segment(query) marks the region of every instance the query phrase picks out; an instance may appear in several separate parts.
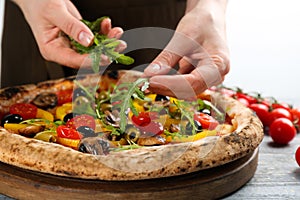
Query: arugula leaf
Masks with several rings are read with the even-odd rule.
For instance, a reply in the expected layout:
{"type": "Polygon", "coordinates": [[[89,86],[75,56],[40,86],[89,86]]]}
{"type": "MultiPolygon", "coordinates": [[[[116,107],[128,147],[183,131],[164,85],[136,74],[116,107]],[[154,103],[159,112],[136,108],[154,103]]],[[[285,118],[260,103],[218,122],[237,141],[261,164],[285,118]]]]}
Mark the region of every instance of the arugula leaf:
{"type": "Polygon", "coordinates": [[[104,16],[92,22],[86,20],[82,20],[82,22],[90,28],[94,35],[94,40],[92,45],[88,47],[83,46],[73,39],[74,38],[69,37],[71,44],[76,51],[81,54],[90,54],[90,57],[92,61],[92,70],[96,73],[100,72],[99,71],[99,65],[101,61],[101,55],[106,55],[110,60],[110,61],[126,65],[129,65],[134,63],[134,59],[130,57],[115,51],[116,48],[120,43],[117,39],[113,38],[109,38],[105,35],[98,34],[101,32],[101,24],[104,19],[109,17],[104,16]]]}
{"type": "Polygon", "coordinates": [[[115,105],[114,105],[113,109],[120,108],[120,128],[121,132],[124,132],[126,127],[127,121],[127,117],[126,113],[128,108],[131,108],[133,113],[137,113],[136,109],[134,108],[132,98],[134,94],[138,96],[137,92],[142,84],[144,84],[148,82],[148,78],[140,78],[135,81],[136,82],[131,83],[127,83],[121,84],[120,85],[116,87],[115,91],[112,95],[111,100],[115,105]]]}
{"type": "MultiPolygon", "coordinates": [[[[190,102],[182,101],[176,101],[178,102],[174,102],[174,103],[177,107],[179,110],[181,114],[181,120],[188,120],[192,127],[192,133],[195,134],[196,134],[197,127],[196,126],[194,122],[194,117],[193,119],[194,114],[194,110],[190,108],[192,107],[190,102]]],[[[181,130],[185,130],[185,128],[181,128],[181,130]]]]}

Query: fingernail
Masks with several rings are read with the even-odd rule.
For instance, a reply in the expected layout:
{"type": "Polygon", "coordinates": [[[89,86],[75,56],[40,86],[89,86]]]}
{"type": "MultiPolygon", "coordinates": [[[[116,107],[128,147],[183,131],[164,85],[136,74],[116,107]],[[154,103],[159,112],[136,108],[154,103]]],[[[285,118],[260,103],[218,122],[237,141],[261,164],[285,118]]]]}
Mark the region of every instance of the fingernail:
{"type": "Polygon", "coordinates": [[[159,72],[161,68],[160,65],[156,64],[153,64],[149,66],[149,72],[151,73],[155,73],[159,72]]]}
{"type": "Polygon", "coordinates": [[[89,46],[90,45],[93,38],[93,36],[83,31],[79,33],[78,39],[81,44],[85,46],[89,46]]]}

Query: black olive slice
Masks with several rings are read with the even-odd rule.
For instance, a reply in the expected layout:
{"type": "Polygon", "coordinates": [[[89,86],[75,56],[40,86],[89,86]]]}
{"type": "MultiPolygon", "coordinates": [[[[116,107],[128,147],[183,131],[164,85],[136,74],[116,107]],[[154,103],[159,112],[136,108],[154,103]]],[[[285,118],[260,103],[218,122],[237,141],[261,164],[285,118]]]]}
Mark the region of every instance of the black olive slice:
{"type": "Polygon", "coordinates": [[[73,92],[73,100],[76,100],[76,98],[81,96],[86,97],[87,95],[85,91],[81,88],[76,88],[73,92]]]}
{"type": "Polygon", "coordinates": [[[44,92],[46,93],[42,93],[36,96],[34,100],[31,102],[35,105],[40,108],[46,109],[49,108],[54,108],[57,104],[58,98],[56,94],[52,93],[44,92]]]}
{"type": "Polygon", "coordinates": [[[81,126],[76,129],[76,130],[82,134],[84,138],[89,137],[93,137],[97,136],[97,135],[91,127],[87,126],[81,126]]]}
{"type": "Polygon", "coordinates": [[[155,98],[155,101],[169,101],[170,98],[167,96],[162,95],[158,94],[157,94],[155,98]]]}
{"type": "MultiPolygon", "coordinates": [[[[193,128],[190,122],[188,122],[185,128],[185,134],[188,135],[193,135],[193,131],[192,133],[193,128]]],[[[196,128],[195,131],[198,132],[202,131],[202,128],[201,123],[195,120],[194,119],[194,124],[196,128]]]]}
{"type": "Polygon", "coordinates": [[[3,128],[4,124],[9,123],[19,123],[23,121],[23,119],[20,115],[16,114],[9,114],[5,116],[4,116],[2,120],[1,121],[1,125],[3,128]]]}
{"type": "Polygon", "coordinates": [[[136,127],[132,125],[127,125],[126,129],[125,130],[125,137],[124,137],[127,141],[136,142],[139,138],[141,135],[141,131],[136,127]]]}

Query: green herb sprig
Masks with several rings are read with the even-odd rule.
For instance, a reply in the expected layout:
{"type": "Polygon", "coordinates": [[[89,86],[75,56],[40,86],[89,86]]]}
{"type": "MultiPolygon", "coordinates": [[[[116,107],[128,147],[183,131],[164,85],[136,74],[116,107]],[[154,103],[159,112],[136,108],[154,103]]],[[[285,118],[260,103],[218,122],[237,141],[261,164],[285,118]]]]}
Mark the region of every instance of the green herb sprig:
{"type": "Polygon", "coordinates": [[[135,81],[136,82],[130,83],[123,83],[119,85],[115,88],[114,93],[112,93],[111,100],[114,104],[113,110],[114,109],[120,109],[120,128],[121,132],[124,132],[126,127],[127,121],[127,112],[128,108],[130,108],[134,115],[138,115],[138,111],[134,107],[132,98],[138,98],[145,101],[145,97],[143,92],[147,89],[149,85],[148,80],[147,78],[140,78],[135,81]],[[141,88],[139,87],[143,85],[141,88]]]}
{"type": "MultiPolygon", "coordinates": [[[[174,102],[174,103],[177,107],[179,110],[181,114],[181,120],[188,120],[192,127],[192,133],[195,134],[196,134],[197,127],[196,126],[194,122],[194,117],[193,119],[194,114],[194,110],[192,109],[191,102],[181,101],[176,101],[178,102],[174,102]]],[[[181,130],[186,130],[183,128],[181,128],[181,130]]]]}
{"type": "Polygon", "coordinates": [[[107,56],[110,60],[112,62],[114,61],[121,64],[128,65],[134,63],[134,59],[130,57],[123,54],[118,53],[115,49],[120,43],[117,39],[113,38],[109,38],[105,35],[101,34],[101,24],[104,19],[109,18],[105,16],[105,17],[98,18],[98,19],[92,22],[86,20],[82,20],[83,23],[88,26],[93,33],[94,35],[94,39],[93,44],[88,47],[83,46],[72,38],[69,38],[71,42],[72,45],[77,52],[81,54],[89,54],[92,61],[92,70],[96,73],[100,72],[99,71],[99,65],[101,61],[101,55],[103,55],[107,56]]]}

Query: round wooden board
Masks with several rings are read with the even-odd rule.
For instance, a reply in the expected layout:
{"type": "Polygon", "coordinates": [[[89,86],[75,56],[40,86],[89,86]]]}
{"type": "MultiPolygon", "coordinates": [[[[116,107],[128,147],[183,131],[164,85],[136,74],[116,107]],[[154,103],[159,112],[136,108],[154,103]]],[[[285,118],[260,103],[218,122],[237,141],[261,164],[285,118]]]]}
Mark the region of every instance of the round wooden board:
{"type": "Polygon", "coordinates": [[[216,199],[232,193],[241,187],[251,179],[255,173],[258,161],[258,150],[240,159],[225,165],[185,175],[165,178],[134,181],[110,181],[88,180],[62,177],[26,170],[2,163],[0,163],[0,193],[4,194],[13,198],[22,199],[103,199],[107,200],[118,199],[133,199],[137,200],[168,199],[176,200],[189,199],[216,199]]]}

